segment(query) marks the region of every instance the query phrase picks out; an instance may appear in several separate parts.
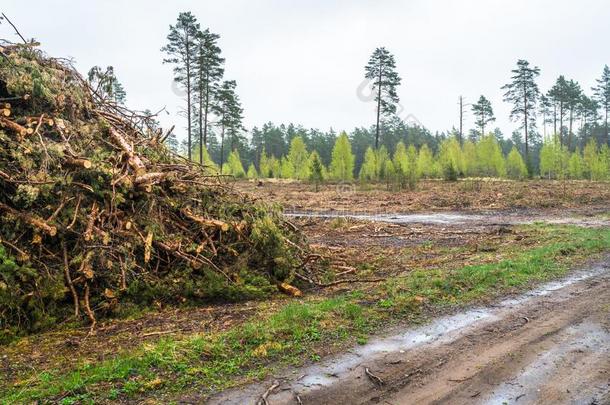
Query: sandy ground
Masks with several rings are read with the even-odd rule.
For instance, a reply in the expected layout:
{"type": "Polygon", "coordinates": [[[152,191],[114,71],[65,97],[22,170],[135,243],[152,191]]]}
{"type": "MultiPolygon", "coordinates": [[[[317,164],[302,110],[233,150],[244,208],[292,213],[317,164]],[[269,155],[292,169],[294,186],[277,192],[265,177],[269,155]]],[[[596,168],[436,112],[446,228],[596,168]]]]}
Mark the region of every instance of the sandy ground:
{"type": "MultiPolygon", "coordinates": [[[[268,394],[268,404],[362,404],[366,403],[407,404],[447,403],[452,404],[610,404],[610,257],[602,262],[559,282],[553,282],[522,296],[506,299],[492,306],[445,317],[425,326],[391,334],[316,365],[301,369],[289,370],[274,379],[280,385],[268,394]]],[[[209,401],[215,404],[241,404],[256,403],[275,381],[271,379],[265,382],[225,392],[209,401]]]]}

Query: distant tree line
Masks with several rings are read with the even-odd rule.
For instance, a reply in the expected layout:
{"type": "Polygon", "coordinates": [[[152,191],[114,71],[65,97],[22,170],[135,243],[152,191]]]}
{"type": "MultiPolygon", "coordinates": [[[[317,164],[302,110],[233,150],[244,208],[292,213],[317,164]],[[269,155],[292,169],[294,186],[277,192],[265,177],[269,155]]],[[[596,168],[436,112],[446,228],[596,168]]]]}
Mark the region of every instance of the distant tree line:
{"type": "MultiPolygon", "coordinates": [[[[245,167],[238,150],[232,151],[222,172],[240,178],[278,178],[311,181],[317,185],[326,180],[345,182],[358,180],[364,182],[385,182],[389,188],[413,189],[419,179],[443,179],[453,181],[461,177],[524,179],[531,175],[526,163],[516,144],[498,138],[496,134],[490,133],[475,140],[466,140],[461,144],[456,136],[433,138],[432,147],[424,141],[420,146],[400,140],[390,148],[383,144],[376,150],[370,145],[362,154],[361,163],[357,165],[357,156],[354,152],[354,136],[343,132],[334,138],[328,163],[324,163],[318,151],[309,147],[304,136],[294,135],[286,152],[278,157],[269,153],[264,146],[256,160],[250,160],[245,167]]],[[[610,149],[607,144],[600,147],[592,137],[585,146],[571,151],[559,142],[559,136],[545,140],[538,150],[537,160],[540,164],[540,174],[543,178],[562,179],[610,180],[610,149]]],[[[374,140],[375,132],[373,128],[367,133],[374,140]]],[[[214,170],[221,171],[214,164],[214,170]]]]}

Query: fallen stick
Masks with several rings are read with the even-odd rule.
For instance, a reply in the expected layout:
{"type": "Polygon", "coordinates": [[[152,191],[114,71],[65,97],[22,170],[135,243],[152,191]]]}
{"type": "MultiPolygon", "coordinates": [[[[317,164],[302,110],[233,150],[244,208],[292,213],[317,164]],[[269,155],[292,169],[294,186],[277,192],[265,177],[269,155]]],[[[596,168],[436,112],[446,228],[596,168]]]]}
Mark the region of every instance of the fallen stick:
{"type": "Polygon", "coordinates": [[[131,146],[119,132],[111,126],[109,128],[109,132],[116,145],[127,154],[128,158],[128,164],[134,169],[136,176],[140,176],[146,173],[146,167],[138,155],[136,154],[131,146]]]}
{"type": "Polygon", "coordinates": [[[194,214],[188,209],[183,209],[181,212],[188,218],[206,227],[212,227],[217,228],[225,232],[229,230],[229,224],[223,221],[218,220],[214,219],[209,219],[198,216],[194,214]]]}
{"type": "Polygon", "coordinates": [[[73,297],[74,309],[75,313],[75,317],[79,317],[79,306],[80,308],[78,296],[70,275],[69,270],[69,266],[68,255],[66,247],[64,243],[62,242],[63,255],[64,259],[64,275],[69,288],[73,297]]]}
{"type": "Polygon", "coordinates": [[[272,392],[277,388],[281,385],[280,384],[278,380],[275,380],[271,386],[262,394],[258,402],[257,401],[257,405],[268,405],[268,403],[267,399],[272,392]]]}
{"type": "Polygon", "coordinates": [[[0,202],[0,210],[3,210],[19,218],[25,222],[43,231],[50,236],[55,236],[57,233],[57,228],[54,226],[48,224],[43,220],[32,215],[24,213],[22,213],[11,207],[0,202]]]}
{"type": "Polygon", "coordinates": [[[157,331],[146,333],[139,336],[141,337],[146,337],[162,335],[175,333],[179,331],[177,330],[169,330],[165,331],[157,331]]]}
{"type": "Polygon", "coordinates": [[[85,283],[84,303],[85,311],[91,322],[91,324],[89,334],[93,334],[96,324],[96,319],[94,315],[94,313],[91,309],[89,299],[89,291],[90,291],[88,282],[85,283]]]}
{"type": "Polygon", "coordinates": [[[90,160],[83,158],[71,158],[69,157],[64,160],[65,165],[82,168],[89,169],[92,167],[92,163],[90,160]]]}
{"type": "Polygon", "coordinates": [[[379,377],[371,372],[368,367],[365,367],[365,373],[374,384],[380,387],[384,385],[384,381],[379,377]]]}
{"type": "Polygon", "coordinates": [[[34,132],[33,129],[24,127],[4,117],[0,117],[0,125],[1,125],[10,129],[17,133],[21,137],[25,136],[34,132]]]}

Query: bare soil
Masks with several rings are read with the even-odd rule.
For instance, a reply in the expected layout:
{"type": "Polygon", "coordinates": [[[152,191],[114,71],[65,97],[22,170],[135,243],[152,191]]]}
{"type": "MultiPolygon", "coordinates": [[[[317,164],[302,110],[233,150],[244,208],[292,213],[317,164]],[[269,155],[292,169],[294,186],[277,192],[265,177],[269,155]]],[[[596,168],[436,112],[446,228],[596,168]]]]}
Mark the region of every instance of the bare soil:
{"type": "Polygon", "coordinates": [[[281,203],[287,211],[315,211],[320,212],[337,211],[383,213],[398,213],[430,211],[509,210],[523,208],[578,208],[599,206],[607,207],[610,200],[610,182],[536,180],[521,182],[498,180],[463,180],[456,182],[450,182],[429,180],[419,182],[415,191],[404,190],[400,191],[388,190],[384,184],[334,183],[321,185],[319,192],[315,192],[314,186],[307,183],[272,179],[262,181],[260,186],[258,182],[248,181],[238,181],[234,186],[265,201],[281,203]]]}
{"type": "MultiPolygon", "coordinates": [[[[462,404],[483,403],[514,404],[554,404],[558,403],[607,404],[610,399],[610,260],[606,260],[591,271],[545,286],[526,295],[503,301],[499,304],[440,319],[429,325],[382,338],[313,366],[297,370],[290,370],[275,379],[281,384],[266,398],[269,404],[315,403],[320,404],[355,404],[374,403],[397,404],[441,403],[462,404]]],[[[262,383],[226,392],[212,399],[214,404],[254,404],[273,383],[271,379],[262,383]]]]}

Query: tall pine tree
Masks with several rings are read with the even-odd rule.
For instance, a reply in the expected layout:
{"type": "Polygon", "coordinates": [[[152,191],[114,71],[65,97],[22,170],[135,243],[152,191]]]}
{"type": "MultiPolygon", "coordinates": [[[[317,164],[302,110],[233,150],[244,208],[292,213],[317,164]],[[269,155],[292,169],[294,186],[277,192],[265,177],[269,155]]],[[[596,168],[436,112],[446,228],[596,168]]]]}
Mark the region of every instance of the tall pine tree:
{"type": "Polygon", "coordinates": [[[472,106],[472,111],[476,118],[475,123],[480,130],[480,136],[481,138],[485,136],[485,126],[489,123],[495,121],[493,110],[490,102],[487,98],[481,95],[477,103],[472,106]]]}
{"type": "Polygon", "coordinates": [[[529,62],[525,60],[518,60],[516,69],[512,70],[511,82],[502,87],[506,91],[504,95],[504,100],[513,104],[510,116],[512,120],[521,120],[521,126],[524,130],[525,142],[525,158],[529,173],[531,173],[531,160],[529,152],[529,137],[530,129],[535,128],[535,111],[537,100],[539,96],[539,90],[535,80],[540,75],[540,69],[534,66],[530,66],[529,62]]]}
{"type": "Polygon", "coordinates": [[[375,149],[377,150],[379,146],[380,120],[381,116],[388,116],[394,114],[397,108],[396,104],[400,101],[396,91],[401,82],[401,79],[396,71],[396,65],[394,57],[390,52],[383,47],[375,49],[368,63],[365,67],[365,78],[372,81],[372,90],[376,93],[375,98],[377,105],[375,136],[375,149]]]}
{"type": "Polygon", "coordinates": [[[223,171],[224,157],[225,135],[228,134],[231,139],[231,148],[234,152],[236,144],[236,138],[243,129],[242,118],[243,111],[238,97],[235,92],[236,82],[232,80],[230,81],[224,81],[218,90],[213,108],[215,113],[219,116],[218,124],[221,128],[220,161],[220,170],[223,171]]]}
{"type": "Polygon", "coordinates": [[[568,132],[567,147],[568,151],[573,150],[574,143],[573,128],[573,123],[575,118],[575,114],[580,103],[583,95],[582,91],[579,84],[573,80],[569,80],[567,87],[567,107],[569,111],[569,123],[568,132]]]}
{"type": "Polygon", "coordinates": [[[610,107],[610,68],[606,65],[604,68],[601,78],[597,80],[597,86],[593,88],[596,100],[599,104],[604,112],[605,118],[605,127],[606,143],[610,145],[610,141],[608,121],[608,114],[610,107]]]}
{"type": "Polygon", "coordinates": [[[199,24],[194,16],[189,12],[183,12],[179,14],[176,25],[170,25],[170,31],[167,37],[168,43],[161,49],[167,56],[162,62],[174,65],[174,80],[178,83],[183,86],[186,91],[186,98],[187,106],[186,110],[187,122],[187,140],[188,158],[191,159],[192,137],[192,108],[193,86],[193,78],[197,53],[197,39],[200,28],[199,24]]]}
{"type": "Polygon", "coordinates": [[[218,88],[218,84],[224,73],[224,60],[220,55],[221,51],[217,44],[220,35],[212,33],[207,29],[198,33],[196,41],[195,80],[195,87],[194,92],[197,99],[198,107],[197,115],[198,119],[198,130],[200,150],[199,149],[200,162],[202,158],[203,148],[208,146],[208,129],[209,115],[211,108],[211,104],[214,99],[214,95],[218,88]]]}

